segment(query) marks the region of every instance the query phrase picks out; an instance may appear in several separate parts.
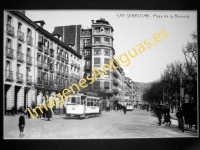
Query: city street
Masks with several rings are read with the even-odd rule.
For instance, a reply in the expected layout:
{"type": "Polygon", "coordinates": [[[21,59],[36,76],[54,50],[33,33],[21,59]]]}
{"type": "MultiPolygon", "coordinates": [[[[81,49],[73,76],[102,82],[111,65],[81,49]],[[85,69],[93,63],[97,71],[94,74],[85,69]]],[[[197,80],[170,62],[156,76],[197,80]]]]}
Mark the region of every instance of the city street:
{"type": "Polygon", "coordinates": [[[53,118],[51,118],[51,121],[47,121],[40,119],[26,119],[26,123],[24,132],[25,136],[20,138],[19,133],[18,123],[19,115],[14,116],[4,116],[4,138],[7,139],[99,139],[122,138],[154,138],[187,137],[193,137],[198,136],[197,133],[186,131],[183,133],[178,129],[178,125],[177,120],[171,119],[172,123],[170,127],[165,127],[165,125],[158,126],[158,121],[157,117],[153,116],[151,112],[147,112],[146,110],[135,109],[132,111],[128,111],[125,116],[122,111],[115,111],[107,112],[103,111],[100,117],[99,116],[91,117],[87,119],[80,119],[76,118],[66,119],[64,115],[53,115],[53,118]]]}

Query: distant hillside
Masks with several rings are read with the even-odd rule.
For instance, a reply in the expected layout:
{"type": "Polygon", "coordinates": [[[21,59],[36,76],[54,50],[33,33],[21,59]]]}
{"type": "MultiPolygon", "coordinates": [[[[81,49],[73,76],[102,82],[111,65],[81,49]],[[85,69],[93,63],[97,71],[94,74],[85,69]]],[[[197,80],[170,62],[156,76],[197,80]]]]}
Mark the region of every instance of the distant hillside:
{"type": "Polygon", "coordinates": [[[141,92],[143,92],[147,89],[150,88],[150,87],[152,83],[152,82],[145,83],[141,82],[134,82],[136,85],[140,87],[141,92]]]}

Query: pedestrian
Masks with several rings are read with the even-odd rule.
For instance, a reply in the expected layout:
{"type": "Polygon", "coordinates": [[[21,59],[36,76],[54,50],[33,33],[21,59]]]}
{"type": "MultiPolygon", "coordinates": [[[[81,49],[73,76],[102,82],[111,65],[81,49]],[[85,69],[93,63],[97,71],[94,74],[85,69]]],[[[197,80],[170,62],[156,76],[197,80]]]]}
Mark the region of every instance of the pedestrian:
{"type": "Polygon", "coordinates": [[[106,108],[107,106],[107,111],[109,111],[110,103],[107,99],[106,108]]]}
{"type": "Polygon", "coordinates": [[[157,111],[158,122],[159,120],[158,125],[161,126],[161,120],[162,118],[161,113],[161,109],[159,105],[157,107],[156,113],[157,111]]]}
{"type": "Polygon", "coordinates": [[[124,108],[123,109],[125,115],[126,113],[127,102],[125,101],[123,105],[124,108]]]}
{"type": "Polygon", "coordinates": [[[16,117],[15,116],[15,107],[13,105],[12,110],[12,116],[16,117]]]}
{"type": "Polygon", "coordinates": [[[20,117],[19,118],[19,122],[18,126],[19,124],[20,136],[24,136],[23,132],[24,130],[25,125],[25,121],[24,112],[22,112],[20,117]]]}
{"type": "Polygon", "coordinates": [[[168,126],[169,128],[171,124],[170,115],[169,113],[165,113],[163,124],[166,123],[166,128],[168,126]]]}

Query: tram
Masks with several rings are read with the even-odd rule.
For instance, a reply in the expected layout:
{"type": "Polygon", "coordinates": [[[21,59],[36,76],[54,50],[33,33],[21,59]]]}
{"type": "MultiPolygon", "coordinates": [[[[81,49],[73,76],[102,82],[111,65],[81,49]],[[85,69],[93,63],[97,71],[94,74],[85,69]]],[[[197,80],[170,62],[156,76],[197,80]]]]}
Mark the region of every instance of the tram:
{"type": "Polygon", "coordinates": [[[127,111],[133,111],[133,102],[132,101],[128,101],[127,104],[127,109],[126,107],[127,111]]]}
{"type": "Polygon", "coordinates": [[[101,111],[100,106],[101,102],[100,98],[96,95],[95,94],[97,93],[91,93],[87,92],[89,93],[78,93],[74,95],[69,98],[68,99],[66,105],[66,117],[69,119],[71,117],[85,118],[89,118],[90,115],[101,115],[101,111]]]}

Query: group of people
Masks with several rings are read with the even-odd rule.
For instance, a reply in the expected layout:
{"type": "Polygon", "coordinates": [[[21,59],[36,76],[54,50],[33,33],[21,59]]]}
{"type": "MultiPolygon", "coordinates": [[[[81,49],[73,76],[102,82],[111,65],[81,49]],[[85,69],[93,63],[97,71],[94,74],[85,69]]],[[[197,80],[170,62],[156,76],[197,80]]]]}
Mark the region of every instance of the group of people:
{"type": "Polygon", "coordinates": [[[123,110],[124,114],[126,114],[127,102],[125,101],[123,102],[118,102],[117,105],[117,112],[119,110],[123,110]]]}
{"type": "Polygon", "coordinates": [[[171,123],[170,117],[171,119],[170,115],[170,111],[169,107],[165,108],[166,109],[161,109],[161,107],[162,106],[158,105],[154,107],[154,110],[158,118],[158,122],[159,120],[158,125],[161,126],[161,123],[165,124],[166,122],[166,127],[170,127],[171,123]],[[162,114],[164,114],[164,119],[162,123],[162,120],[162,114]]]}

